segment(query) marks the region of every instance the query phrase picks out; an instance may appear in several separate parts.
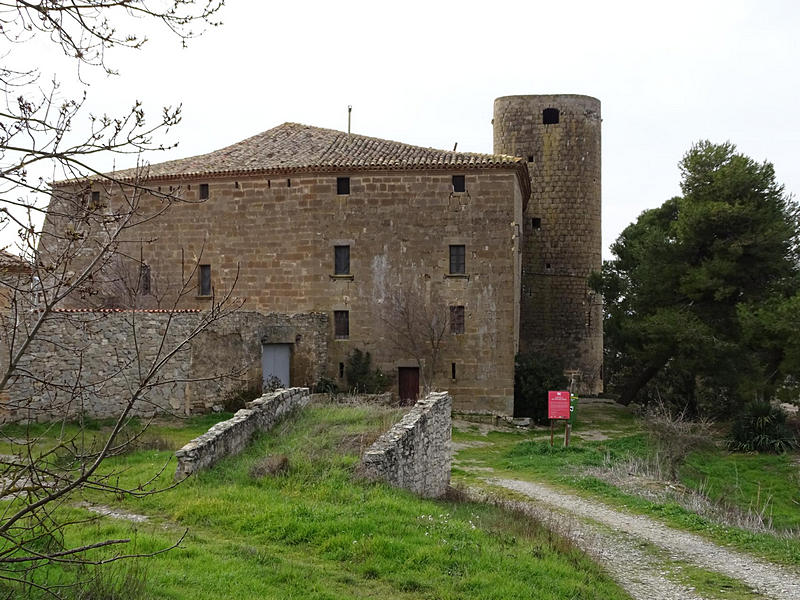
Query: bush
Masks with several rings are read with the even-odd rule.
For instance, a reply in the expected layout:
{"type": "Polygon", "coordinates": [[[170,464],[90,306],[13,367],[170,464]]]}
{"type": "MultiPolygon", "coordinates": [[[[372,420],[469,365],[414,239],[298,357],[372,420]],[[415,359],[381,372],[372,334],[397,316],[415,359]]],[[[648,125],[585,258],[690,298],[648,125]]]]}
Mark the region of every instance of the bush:
{"type": "Polygon", "coordinates": [[[656,446],[657,454],[656,459],[671,480],[677,481],[679,469],[691,452],[704,447],[710,445],[710,422],[705,420],[692,421],[687,419],[685,412],[672,411],[662,403],[649,406],[645,416],[645,424],[656,446]]]}
{"type": "Polygon", "coordinates": [[[332,379],[323,375],[313,386],[313,393],[332,394],[336,394],[339,392],[337,383],[332,379]]]}
{"type": "Polygon", "coordinates": [[[233,413],[245,407],[245,403],[256,399],[260,397],[262,393],[261,381],[253,381],[239,388],[233,390],[228,393],[223,400],[222,405],[224,411],[233,413]]]}
{"type": "Polygon", "coordinates": [[[352,353],[348,356],[345,372],[350,392],[358,393],[375,394],[384,392],[391,386],[391,380],[378,368],[372,370],[371,357],[370,352],[364,352],[359,349],[354,349],[352,353]]]}
{"type": "Polygon", "coordinates": [[[531,417],[538,423],[544,423],[548,422],[547,407],[549,390],[562,390],[567,388],[569,381],[563,372],[563,365],[557,360],[551,357],[528,354],[522,354],[515,357],[514,417],[531,417]]]}
{"type": "Polygon", "coordinates": [[[284,454],[278,454],[264,457],[251,466],[248,472],[250,478],[259,479],[269,476],[276,476],[287,472],[289,468],[289,462],[288,457],[284,454]]]}
{"type": "Polygon", "coordinates": [[[786,423],[786,414],[779,406],[773,406],[769,401],[753,401],[744,406],[743,411],[734,419],[731,434],[731,438],[728,443],[729,448],[739,451],[763,451],[779,453],[785,452],[797,446],[797,440],[786,423]]]}

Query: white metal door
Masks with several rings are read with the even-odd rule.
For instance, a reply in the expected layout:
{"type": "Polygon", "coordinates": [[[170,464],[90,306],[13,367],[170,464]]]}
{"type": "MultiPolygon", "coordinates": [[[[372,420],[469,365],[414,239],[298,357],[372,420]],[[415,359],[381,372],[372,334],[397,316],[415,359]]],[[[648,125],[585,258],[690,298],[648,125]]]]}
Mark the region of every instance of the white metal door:
{"type": "Polygon", "coordinates": [[[287,389],[290,385],[290,344],[262,344],[262,381],[266,385],[271,376],[277,377],[287,389]]]}

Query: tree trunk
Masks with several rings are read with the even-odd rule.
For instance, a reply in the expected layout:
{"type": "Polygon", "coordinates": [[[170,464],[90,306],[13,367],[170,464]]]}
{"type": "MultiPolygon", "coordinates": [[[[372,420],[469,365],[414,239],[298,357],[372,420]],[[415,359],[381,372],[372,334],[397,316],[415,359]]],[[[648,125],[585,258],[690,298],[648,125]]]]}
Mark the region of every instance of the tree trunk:
{"type": "Polygon", "coordinates": [[[669,360],[671,356],[666,356],[654,360],[637,375],[627,382],[620,396],[619,401],[622,405],[627,405],[634,401],[634,400],[643,387],[664,367],[669,360]]]}

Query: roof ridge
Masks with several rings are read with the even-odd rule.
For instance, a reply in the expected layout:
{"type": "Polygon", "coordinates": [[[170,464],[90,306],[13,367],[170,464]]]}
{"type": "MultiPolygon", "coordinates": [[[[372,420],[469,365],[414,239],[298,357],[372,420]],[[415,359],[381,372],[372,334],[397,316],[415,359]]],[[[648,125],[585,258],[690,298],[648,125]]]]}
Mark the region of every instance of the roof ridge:
{"type": "Polygon", "coordinates": [[[136,179],[145,180],[262,172],[307,172],[317,170],[371,170],[383,168],[447,168],[518,167],[525,164],[522,158],[509,155],[454,151],[422,146],[355,133],[351,133],[294,122],[286,122],[277,126],[211,152],[149,165],[143,169],[130,169],[108,174],[114,178],[123,181],[136,179]]]}

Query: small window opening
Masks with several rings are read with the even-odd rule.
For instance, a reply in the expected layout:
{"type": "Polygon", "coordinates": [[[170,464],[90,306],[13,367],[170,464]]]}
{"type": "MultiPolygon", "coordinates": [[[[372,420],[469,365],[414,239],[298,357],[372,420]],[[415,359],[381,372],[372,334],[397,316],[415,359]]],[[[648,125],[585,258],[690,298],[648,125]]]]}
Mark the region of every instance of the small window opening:
{"type": "Polygon", "coordinates": [[[349,311],[345,310],[338,311],[334,311],[335,339],[345,339],[349,338],[349,311]]]}
{"type": "Polygon", "coordinates": [[[208,199],[209,197],[209,185],[207,184],[200,184],[199,191],[199,198],[202,199],[208,199]]]}
{"type": "Polygon", "coordinates": [[[287,178],[287,187],[290,188],[291,186],[291,179],[289,178],[287,178]]]}
{"type": "Polygon", "coordinates": [[[453,175],[452,178],[453,192],[466,192],[465,176],[463,175],[453,175]]]}
{"type": "Polygon", "coordinates": [[[342,362],[340,362],[338,366],[339,378],[344,378],[344,368],[345,370],[344,363],[342,362]]]}
{"type": "Polygon", "coordinates": [[[350,195],[350,177],[337,177],[337,195],[350,195]]]}
{"type": "Polygon", "coordinates": [[[456,378],[456,363],[454,362],[452,363],[451,364],[451,379],[455,380],[456,378]]]}
{"type": "Polygon", "coordinates": [[[551,265],[550,263],[546,263],[545,267],[548,271],[549,270],[551,269],[551,265]]]}
{"type": "Polygon", "coordinates": [[[530,153],[527,157],[527,162],[534,162],[534,156],[531,154],[530,153]]]}
{"type": "Polygon", "coordinates": [[[450,334],[463,334],[465,331],[465,307],[460,305],[458,306],[449,306],[450,314],[450,334]]]}
{"type": "Polygon", "coordinates": [[[163,191],[161,190],[161,186],[158,186],[157,189],[158,193],[159,192],[163,191]]]}
{"type": "Polygon", "coordinates": [[[240,187],[239,182],[237,181],[233,183],[235,184],[234,185],[235,189],[239,189],[240,187]]]}
{"type": "Polygon", "coordinates": [[[191,191],[191,184],[187,184],[187,190],[190,191],[191,191]]]}
{"type": "Polygon", "coordinates": [[[92,191],[91,194],[91,205],[92,207],[96,207],[100,205],[100,192],[98,191],[92,191]]]}
{"type": "Polygon", "coordinates": [[[199,296],[211,296],[212,292],[211,275],[211,265],[199,265],[199,296]]]}
{"type": "Polygon", "coordinates": [[[465,265],[465,245],[450,245],[449,248],[450,255],[449,256],[449,274],[466,274],[465,265]]]}
{"type": "Polygon", "coordinates": [[[271,180],[268,179],[268,189],[272,188],[271,187],[271,180]]]}
{"type": "Polygon", "coordinates": [[[531,219],[531,225],[532,229],[541,229],[541,218],[539,217],[534,217],[532,218],[531,219]]]}
{"type": "Polygon", "coordinates": [[[335,275],[350,275],[350,245],[338,245],[334,247],[335,275]]]}
{"type": "Polygon", "coordinates": [[[554,108],[548,108],[543,110],[543,124],[547,125],[550,124],[559,124],[559,110],[554,108]]]}
{"type": "Polygon", "coordinates": [[[147,295],[151,294],[151,267],[144,263],[140,265],[139,282],[139,293],[143,295],[147,295]]]}

